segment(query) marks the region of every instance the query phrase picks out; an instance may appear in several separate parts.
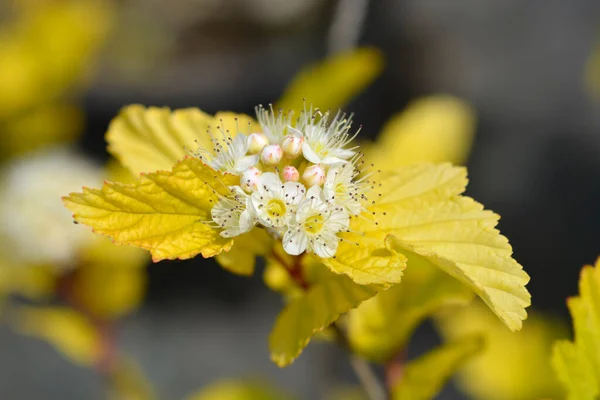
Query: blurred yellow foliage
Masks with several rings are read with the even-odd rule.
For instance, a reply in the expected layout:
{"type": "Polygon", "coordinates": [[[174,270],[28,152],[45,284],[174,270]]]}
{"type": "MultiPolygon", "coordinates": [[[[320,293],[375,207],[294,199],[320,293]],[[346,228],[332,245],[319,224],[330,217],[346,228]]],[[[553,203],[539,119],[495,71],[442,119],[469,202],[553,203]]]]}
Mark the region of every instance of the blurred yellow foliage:
{"type": "Polygon", "coordinates": [[[554,340],[567,336],[567,328],[557,320],[537,314],[531,313],[520,332],[514,333],[506,329],[488,309],[478,302],[468,307],[447,310],[440,314],[437,320],[442,336],[448,340],[455,340],[467,335],[480,334],[485,338],[485,350],[465,366],[459,373],[459,383],[461,388],[476,399],[485,400],[535,400],[546,397],[559,398],[562,392],[553,374],[550,364],[551,347],[554,340]]]}
{"type": "Polygon", "coordinates": [[[187,400],[291,400],[293,397],[276,389],[265,383],[258,381],[249,381],[223,380],[211,384],[205,388],[187,398],[187,400]]]}
{"type": "Polygon", "coordinates": [[[361,92],[377,78],[382,72],[384,65],[383,55],[379,50],[372,48],[360,48],[334,55],[314,64],[303,67],[294,77],[285,90],[281,98],[276,102],[276,106],[286,110],[290,109],[297,113],[304,108],[304,98],[316,106],[323,110],[331,109],[335,110],[347,104],[350,100],[361,92]]]}
{"type": "Polygon", "coordinates": [[[554,345],[552,357],[552,364],[558,378],[567,391],[567,400],[576,400],[597,399],[600,394],[600,257],[594,266],[588,265],[581,270],[579,285],[579,295],[568,299],[568,306],[572,317],[574,330],[574,341],[563,340],[557,341],[554,345]]]}
{"type": "Polygon", "coordinates": [[[17,309],[17,316],[16,327],[21,333],[37,337],[46,340],[54,346],[65,355],[75,362],[85,366],[92,366],[98,362],[102,346],[100,334],[87,318],[74,310],[60,307],[30,307],[22,306],[17,309]]]}
{"type": "Polygon", "coordinates": [[[61,95],[85,81],[93,68],[90,62],[109,31],[112,11],[111,1],[91,0],[69,0],[59,1],[35,2],[36,7],[24,7],[13,22],[0,31],[0,91],[2,95],[0,99],[0,119],[37,105],[56,100],[61,95]]]}

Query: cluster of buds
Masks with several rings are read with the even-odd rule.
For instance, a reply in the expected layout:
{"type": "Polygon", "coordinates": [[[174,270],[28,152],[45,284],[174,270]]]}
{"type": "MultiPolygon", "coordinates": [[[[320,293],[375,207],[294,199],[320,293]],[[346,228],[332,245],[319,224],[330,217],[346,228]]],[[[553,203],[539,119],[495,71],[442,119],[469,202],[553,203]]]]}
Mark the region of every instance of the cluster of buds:
{"type": "Polygon", "coordinates": [[[284,248],[290,254],[299,254],[305,251],[314,252],[322,257],[334,257],[339,241],[337,233],[348,230],[350,217],[361,214],[366,197],[358,166],[359,156],[356,151],[357,147],[348,146],[356,134],[350,135],[351,119],[339,113],[330,122],[330,114],[309,109],[302,112],[294,124],[290,114],[258,106],[256,112],[262,132],[240,133],[222,132],[227,140],[219,142],[213,156],[205,150],[194,154],[214,168],[232,173],[240,176],[240,185],[231,187],[231,195],[222,199],[212,208],[212,221],[222,229],[221,236],[232,237],[261,226],[275,237],[282,239],[284,248]]]}

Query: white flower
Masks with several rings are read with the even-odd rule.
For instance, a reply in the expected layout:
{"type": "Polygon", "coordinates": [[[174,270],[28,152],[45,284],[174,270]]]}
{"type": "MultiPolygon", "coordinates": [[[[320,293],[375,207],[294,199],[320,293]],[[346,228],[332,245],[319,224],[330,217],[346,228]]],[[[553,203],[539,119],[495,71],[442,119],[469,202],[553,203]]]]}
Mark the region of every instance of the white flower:
{"type": "Polygon", "coordinates": [[[306,195],[306,199],[300,204],[291,227],[285,232],[283,239],[283,246],[285,251],[291,255],[299,255],[305,251],[314,252],[318,257],[327,258],[335,256],[340,240],[337,236],[337,233],[347,229],[349,225],[349,216],[346,210],[341,207],[334,207],[323,199],[321,187],[313,186],[308,191],[306,195]]]}
{"type": "Polygon", "coordinates": [[[363,183],[363,179],[357,179],[358,171],[354,163],[350,162],[342,165],[331,167],[328,172],[323,188],[323,194],[326,201],[333,204],[338,205],[347,210],[349,214],[355,216],[360,214],[364,209],[364,203],[367,199],[364,193],[363,183]]]}
{"type": "Polygon", "coordinates": [[[294,214],[298,204],[303,200],[306,192],[305,188],[302,184],[295,182],[288,182],[282,183],[278,175],[271,172],[261,174],[257,189],[251,196],[253,207],[259,222],[266,227],[271,228],[277,231],[281,231],[287,225],[294,214]]]}
{"type": "Polygon", "coordinates": [[[293,112],[285,112],[282,110],[274,111],[272,105],[270,105],[268,110],[261,105],[260,105],[255,108],[257,120],[266,136],[271,144],[279,144],[285,136],[288,126],[290,123],[293,112]]]}
{"type": "Polygon", "coordinates": [[[352,117],[346,118],[344,114],[338,113],[335,117],[332,122],[328,124],[329,112],[322,114],[319,112],[313,113],[312,109],[303,111],[295,128],[288,127],[295,135],[303,136],[302,151],[305,158],[312,163],[329,165],[343,163],[355,155],[355,147],[349,149],[345,148],[355,137],[359,133],[351,134],[349,132],[352,122],[352,117]]]}
{"type": "Polygon", "coordinates": [[[94,236],[87,230],[73,223],[71,213],[63,206],[61,198],[64,194],[78,190],[85,184],[91,185],[102,179],[102,172],[100,168],[69,148],[59,148],[48,151],[34,154],[13,161],[5,166],[2,174],[0,196],[0,229],[1,245],[6,247],[5,254],[17,263],[49,264],[58,269],[69,269],[76,265],[80,251],[94,241],[94,236]]]}
{"type": "Polygon", "coordinates": [[[204,149],[200,148],[196,151],[195,155],[201,159],[213,168],[217,170],[225,171],[236,174],[240,173],[255,165],[259,159],[259,155],[247,155],[249,146],[248,137],[243,134],[239,134],[233,139],[223,133],[224,140],[211,139],[214,144],[213,155],[204,149]]]}
{"type": "Polygon", "coordinates": [[[230,188],[231,190],[231,195],[223,198],[211,209],[211,215],[214,222],[223,230],[220,235],[227,238],[237,236],[249,231],[256,225],[256,218],[252,209],[249,196],[238,186],[234,186],[230,188]]]}

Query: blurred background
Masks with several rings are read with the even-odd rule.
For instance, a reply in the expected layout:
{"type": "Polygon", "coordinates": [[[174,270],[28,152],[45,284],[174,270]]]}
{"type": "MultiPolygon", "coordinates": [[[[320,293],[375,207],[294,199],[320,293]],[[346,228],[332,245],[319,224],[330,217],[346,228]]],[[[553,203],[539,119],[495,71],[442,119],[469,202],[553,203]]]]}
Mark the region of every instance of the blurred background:
{"type": "MultiPolygon", "coordinates": [[[[565,297],[576,294],[579,269],[600,256],[600,77],[599,56],[594,56],[600,25],[600,3],[595,0],[369,0],[124,0],[116,1],[0,0],[0,165],[5,171],[2,235],[11,235],[29,222],[15,219],[23,203],[5,199],[36,196],[22,188],[30,180],[78,182],[70,191],[84,184],[97,186],[107,173],[100,168],[109,161],[104,135],[110,121],[124,104],[137,103],[175,108],[193,106],[211,113],[224,109],[252,114],[254,106],[276,101],[299,69],[344,49],[367,45],[380,49],[386,59],[382,76],[345,107],[363,127],[361,137],[374,139],[386,121],[418,97],[440,93],[455,95],[472,105],[478,122],[468,165],[470,180],[468,194],[503,216],[499,228],[512,242],[515,257],[532,277],[529,287],[535,309],[568,319],[565,297]],[[36,169],[56,172],[45,177],[28,175],[27,165],[35,165],[41,154],[68,144],[81,164],[40,164],[36,169]],[[74,11],[59,7],[76,2],[74,11]]],[[[147,293],[138,310],[119,320],[118,345],[137,361],[163,399],[178,399],[219,378],[256,377],[267,379],[302,399],[322,398],[330,386],[352,384],[355,380],[342,352],[327,344],[313,343],[292,366],[280,370],[269,359],[267,336],[282,303],[279,296],[265,289],[259,272],[252,279],[232,275],[207,259],[149,264],[147,293]]],[[[92,371],[69,362],[45,342],[17,334],[7,324],[0,327],[0,399],[102,399],[102,380],[92,371]]],[[[433,329],[425,325],[410,348],[416,353],[438,341],[433,329]]],[[[28,232],[20,233],[33,243],[22,252],[31,257],[44,250],[28,232]]],[[[466,399],[457,389],[450,388],[442,392],[441,399],[466,399]]]]}

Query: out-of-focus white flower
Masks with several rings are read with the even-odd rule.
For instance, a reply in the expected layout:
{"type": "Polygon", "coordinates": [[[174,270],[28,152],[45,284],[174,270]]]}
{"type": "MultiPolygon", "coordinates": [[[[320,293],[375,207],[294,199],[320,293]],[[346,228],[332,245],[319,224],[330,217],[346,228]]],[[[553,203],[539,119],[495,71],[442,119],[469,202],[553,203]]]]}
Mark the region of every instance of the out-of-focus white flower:
{"type": "Polygon", "coordinates": [[[75,265],[79,250],[88,245],[94,238],[91,232],[74,224],[69,212],[62,204],[61,197],[66,193],[80,190],[83,183],[92,184],[102,178],[102,169],[72,150],[65,148],[58,148],[49,151],[38,153],[15,160],[6,166],[2,174],[2,187],[0,191],[0,230],[1,244],[5,249],[5,254],[17,261],[28,264],[50,264],[61,269],[67,269],[75,265]]]}

